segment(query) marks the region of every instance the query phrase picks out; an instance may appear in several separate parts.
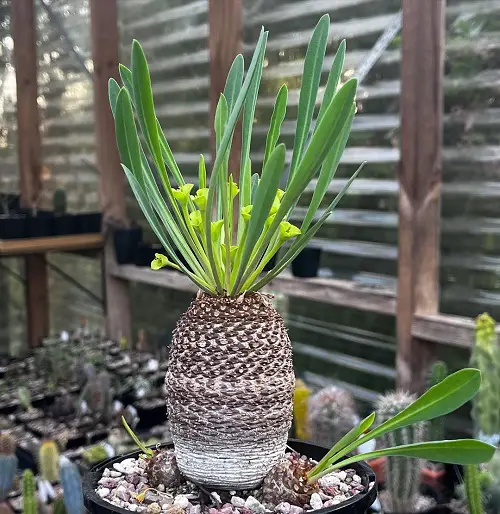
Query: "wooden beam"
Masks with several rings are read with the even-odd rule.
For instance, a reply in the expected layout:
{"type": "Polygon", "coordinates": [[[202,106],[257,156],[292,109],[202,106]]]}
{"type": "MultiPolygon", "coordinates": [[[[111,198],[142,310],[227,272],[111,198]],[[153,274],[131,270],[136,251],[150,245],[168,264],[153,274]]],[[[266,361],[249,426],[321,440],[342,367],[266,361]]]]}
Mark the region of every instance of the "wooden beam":
{"type": "Polygon", "coordinates": [[[418,391],[422,386],[429,358],[429,347],[412,336],[412,327],[415,315],[429,315],[438,313],[439,297],[439,238],[443,100],[442,84],[444,55],[444,0],[403,0],[402,57],[401,71],[402,91],[400,100],[401,122],[401,158],[399,174],[400,191],[399,200],[399,230],[397,313],[397,354],[396,365],[398,387],[418,391]]]}
{"type": "MultiPolygon", "coordinates": [[[[125,189],[124,174],[121,167],[115,139],[114,123],[108,101],[108,81],[111,76],[119,80],[118,66],[119,62],[119,39],[116,0],[90,0],[92,52],[94,68],[94,105],[97,149],[97,165],[100,171],[100,193],[101,207],[105,227],[109,219],[126,222],[125,201],[125,189]]],[[[130,303],[128,283],[108,273],[108,267],[114,263],[114,251],[111,238],[107,237],[105,246],[103,267],[105,291],[106,327],[108,337],[118,341],[122,336],[132,343],[130,303]]]]}
{"type": "MultiPolygon", "coordinates": [[[[243,48],[242,39],[242,0],[209,0],[208,14],[209,28],[210,80],[211,135],[212,163],[215,159],[215,133],[213,125],[217,104],[221,93],[223,92],[227,75],[233,61],[237,54],[242,52],[243,48]]],[[[241,125],[237,124],[235,131],[229,163],[229,169],[235,178],[239,178],[241,147],[241,125]]]]}
{"type": "Polygon", "coordinates": [[[0,240],[0,256],[10,255],[11,256],[19,256],[29,254],[37,254],[51,252],[72,252],[82,250],[98,249],[104,247],[104,237],[100,234],[82,234],[80,235],[72,235],[52,237],[0,240]]]}
{"type": "MultiPolygon", "coordinates": [[[[22,206],[30,208],[37,205],[41,189],[41,142],[39,130],[39,116],[37,100],[37,56],[35,10],[33,0],[18,0],[11,2],[12,34],[14,45],[14,63],[16,74],[18,141],[21,198],[22,206]]],[[[47,269],[44,254],[25,257],[28,342],[31,347],[37,346],[49,332],[49,302],[47,269]]]]}

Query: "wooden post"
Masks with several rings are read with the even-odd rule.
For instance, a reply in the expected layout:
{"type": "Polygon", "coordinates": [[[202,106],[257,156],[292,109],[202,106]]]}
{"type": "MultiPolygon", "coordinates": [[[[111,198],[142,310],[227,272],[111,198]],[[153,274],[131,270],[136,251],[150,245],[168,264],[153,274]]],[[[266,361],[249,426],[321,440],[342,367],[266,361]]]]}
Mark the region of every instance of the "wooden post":
{"type": "MultiPolygon", "coordinates": [[[[41,188],[41,142],[39,130],[39,116],[37,100],[37,65],[35,12],[33,0],[17,0],[11,3],[12,27],[12,35],[14,43],[14,62],[16,74],[18,138],[18,146],[21,196],[22,206],[30,208],[37,205],[41,188]]],[[[49,327],[49,303],[47,270],[44,254],[26,256],[25,261],[28,342],[31,347],[37,346],[43,337],[48,335],[49,327]]]]}
{"type": "Polygon", "coordinates": [[[397,356],[396,363],[398,387],[416,391],[422,388],[426,369],[430,359],[430,348],[410,335],[415,314],[434,314],[438,312],[439,302],[439,242],[442,128],[443,106],[442,84],[444,53],[444,0],[403,0],[402,56],[401,67],[401,158],[399,174],[400,191],[399,200],[399,237],[397,315],[397,356]]]}
{"type": "MultiPolygon", "coordinates": [[[[94,104],[97,150],[97,164],[100,171],[100,185],[101,207],[105,225],[108,220],[126,221],[125,204],[125,183],[116,144],[113,118],[108,101],[108,81],[111,76],[119,80],[118,66],[119,62],[119,41],[116,0],[90,0],[92,49],[94,69],[94,104]]],[[[130,304],[128,283],[108,273],[108,268],[114,261],[114,252],[111,238],[107,237],[104,254],[104,264],[103,269],[105,290],[106,328],[108,337],[117,340],[124,336],[131,345],[132,343],[130,304]]]]}
{"type": "MultiPolygon", "coordinates": [[[[213,125],[217,105],[220,95],[224,89],[227,74],[236,55],[242,52],[242,0],[209,0],[208,16],[209,24],[210,81],[211,133],[211,144],[213,160],[215,155],[215,133],[213,125]]],[[[229,169],[235,178],[239,178],[239,173],[241,149],[241,125],[237,124],[235,131],[229,163],[229,169]]]]}

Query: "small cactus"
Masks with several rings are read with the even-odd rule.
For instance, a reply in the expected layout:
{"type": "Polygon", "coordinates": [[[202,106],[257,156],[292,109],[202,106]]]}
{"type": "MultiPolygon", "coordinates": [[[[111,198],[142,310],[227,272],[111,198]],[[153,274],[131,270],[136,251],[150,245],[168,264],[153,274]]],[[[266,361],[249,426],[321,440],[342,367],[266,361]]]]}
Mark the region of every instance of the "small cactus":
{"type": "Polygon", "coordinates": [[[464,467],[464,479],[467,502],[469,514],[484,514],[482,500],[480,482],[480,477],[478,467],[475,465],[469,465],[464,467]]]}
{"type": "MultiPolygon", "coordinates": [[[[387,492],[386,497],[381,499],[385,512],[410,512],[415,502],[418,492],[420,482],[421,460],[403,457],[389,457],[386,468],[387,472],[386,484],[387,492]]],[[[377,415],[376,419],[381,424],[398,414],[416,400],[415,396],[402,391],[398,391],[381,396],[376,406],[377,415]]],[[[379,439],[380,447],[391,447],[414,443],[423,442],[425,437],[425,423],[418,423],[386,434],[379,439]]]]}
{"type": "Polygon", "coordinates": [[[57,497],[53,503],[52,510],[52,514],[66,514],[66,511],[63,498],[57,497]]]}
{"type": "Polygon", "coordinates": [[[308,403],[311,391],[302,379],[297,379],[294,392],[293,403],[293,414],[295,426],[295,434],[298,439],[305,440],[309,439],[307,414],[308,408],[308,403]]]}
{"type": "Polygon", "coordinates": [[[17,392],[20,405],[27,411],[32,409],[31,396],[31,394],[28,388],[24,387],[19,387],[17,392]]]}
{"type": "Polygon", "coordinates": [[[54,441],[44,441],[40,447],[39,452],[39,459],[40,473],[42,478],[50,482],[55,482],[58,480],[59,472],[58,468],[59,458],[59,451],[57,445],[54,441]]]}
{"type": "Polygon", "coordinates": [[[35,491],[35,478],[31,470],[27,469],[23,475],[23,514],[37,514],[37,509],[35,491]]]}
{"type": "Polygon", "coordinates": [[[500,440],[500,347],[498,343],[495,328],[495,321],[486,313],[476,318],[475,335],[475,342],[471,356],[471,364],[480,369],[482,376],[482,381],[480,389],[473,401],[473,417],[479,437],[487,440],[493,444],[498,444],[500,440]]]}
{"type": "Polygon", "coordinates": [[[12,489],[17,469],[18,462],[15,453],[15,442],[12,436],[7,433],[0,434],[0,501],[4,501],[9,493],[12,489]]]}
{"type": "Polygon", "coordinates": [[[66,214],[67,210],[67,199],[65,191],[61,189],[55,189],[53,197],[53,208],[54,214],[58,215],[58,216],[66,214]]]}
{"type": "Polygon", "coordinates": [[[332,447],[336,442],[356,425],[359,421],[355,408],[355,403],[351,394],[347,391],[336,386],[329,386],[320,390],[309,399],[308,410],[308,427],[309,435],[312,441],[320,445],[327,447],[332,447]]]}
{"type": "Polygon", "coordinates": [[[59,459],[60,477],[60,482],[63,489],[63,498],[65,507],[67,512],[73,514],[84,514],[83,489],[80,474],[77,467],[70,460],[63,456],[59,459]]]}
{"type": "MultiPolygon", "coordinates": [[[[439,441],[444,439],[445,433],[444,418],[442,417],[432,419],[429,423],[428,437],[429,441],[439,441]]],[[[429,387],[436,385],[446,378],[448,371],[447,365],[441,361],[435,361],[431,368],[429,387]]]]}

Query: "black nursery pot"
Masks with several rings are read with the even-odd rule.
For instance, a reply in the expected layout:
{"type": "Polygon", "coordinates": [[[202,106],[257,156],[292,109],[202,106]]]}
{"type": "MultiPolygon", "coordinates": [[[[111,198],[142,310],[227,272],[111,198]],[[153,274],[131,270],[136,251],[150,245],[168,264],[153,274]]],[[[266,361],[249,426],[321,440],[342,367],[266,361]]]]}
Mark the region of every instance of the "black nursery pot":
{"type": "Polygon", "coordinates": [[[12,214],[10,215],[0,215],[0,239],[7,240],[18,239],[26,237],[26,220],[25,216],[17,214],[12,214]]]}
{"type": "Polygon", "coordinates": [[[136,252],[134,262],[136,266],[145,267],[150,267],[151,263],[155,258],[155,253],[163,253],[161,245],[153,245],[145,243],[139,243],[136,252]]]}
{"type": "Polygon", "coordinates": [[[76,234],[77,232],[77,228],[76,217],[71,214],[64,214],[60,215],[55,215],[53,220],[54,228],[53,232],[55,236],[60,236],[76,234]]]}
{"type": "MultiPolygon", "coordinates": [[[[338,505],[313,511],[316,514],[365,514],[377,498],[377,488],[375,482],[375,473],[364,461],[350,465],[362,479],[362,484],[366,486],[366,491],[356,495],[338,505]],[[371,483],[375,485],[369,487],[371,483]]],[[[95,466],[84,475],[83,482],[84,502],[86,507],[91,514],[106,514],[113,513],[128,514],[131,511],[114,506],[102,499],[96,494],[95,490],[105,468],[112,468],[113,464],[131,457],[136,457],[142,451],[138,450],[128,454],[109,459],[95,466]]],[[[301,441],[289,440],[288,445],[298,452],[319,461],[327,453],[328,449],[301,441]]],[[[170,443],[161,447],[167,448],[172,447],[170,443]]]]}
{"type": "Polygon", "coordinates": [[[101,232],[102,216],[101,212],[92,212],[88,213],[82,213],[77,215],[77,229],[78,233],[83,234],[93,234],[101,232]]]}
{"type": "Polygon", "coordinates": [[[321,248],[304,248],[292,262],[292,272],[295,277],[304,278],[310,278],[315,277],[318,275],[321,253],[321,248]]]}
{"type": "Polygon", "coordinates": [[[140,242],[142,238],[142,229],[138,227],[127,229],[119,229],[114,232],[113,236],[116,258],[117,263],[121,265],[134,263],[135,256],[140,242]]]}
{"type": "Polygon", "coordinates": [[[30,238],[49,237],[53,235],[54,225],[54,216],[52,212],[46,211],[37,211],[36,215],[27,214],[26,221],[26,237],[30,238]]]}

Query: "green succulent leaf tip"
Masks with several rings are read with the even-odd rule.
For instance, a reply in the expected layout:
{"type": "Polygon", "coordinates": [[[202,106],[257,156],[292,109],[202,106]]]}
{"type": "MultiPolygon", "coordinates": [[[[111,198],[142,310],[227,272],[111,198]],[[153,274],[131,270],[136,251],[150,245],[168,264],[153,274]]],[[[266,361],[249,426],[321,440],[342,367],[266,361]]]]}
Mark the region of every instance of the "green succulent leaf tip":
{"type": "Polygon", "coordinates": [[[341,84],[346,42],[341,43],[334,58],[316,120],[314,115],[318,101],[318,93],[330,26],[329,15],[324,15],[315,27],[306,53],[293,148],[288,151],[280,140],[281,127],[286,115],[288,92],[286,85],[279,88],[270,120],[263,160],[252,162],[250,151],[253,126],[268,34],[262,29],[246,73],[243,56],[238,54],[233,63],[215,113],[216,155],[208,174],[204,156],[199,157],[198,184],[186,183],[156,115],[148,65],[143,49],[137,41],[132,43],[131,68],[120,65],[121,85],[112,78],[109,82],[109,99],[115,122],[117,142],[123,169],[142,211],[165,250],[165,254],[157,254],[151,264],[153,271],[169,266],[184,273],[200,288],[209,294],[237,296],[243,292],[259,290],[286,268],[325,223],[352,181],[337,195],[319,217],[318,211],[329,189],[348,139],[356,110],[355,103],[357,83],[354,78],[341,84]],[[296,227],[290,221],[298,216],[293,212],[299,200],[307,192],[313,195],[302,223],[296,227]],[[241,156],[239,169],[229,169],[232,144],[241,136],[241,156]],[[274,258],[275,266],[263,275],[266,265],[274,258]],[[240,119],[242,128],[240,136],[234,131],[240,119]]]}
{"type": "Polygon", "coordinates": [[[471,367],[451,374],[432,387],[407,407],[375,428],[370,430],[375,420],[375,413],[371,414],[338,441],[319,463],[308,474],[308,481],[311,483],[334,470],[359,461],[384,456],[402,456],[446,463],[465,465],[476,465],[490,461],[496,451],[496,447],[487,443],[472,439],[432,441],[401,445],[348,456],[361,445],[369,441],[408,426],[438,418],[456,410],[474,397],[479,389],[481,381],[481,372],[471,367]]]}

